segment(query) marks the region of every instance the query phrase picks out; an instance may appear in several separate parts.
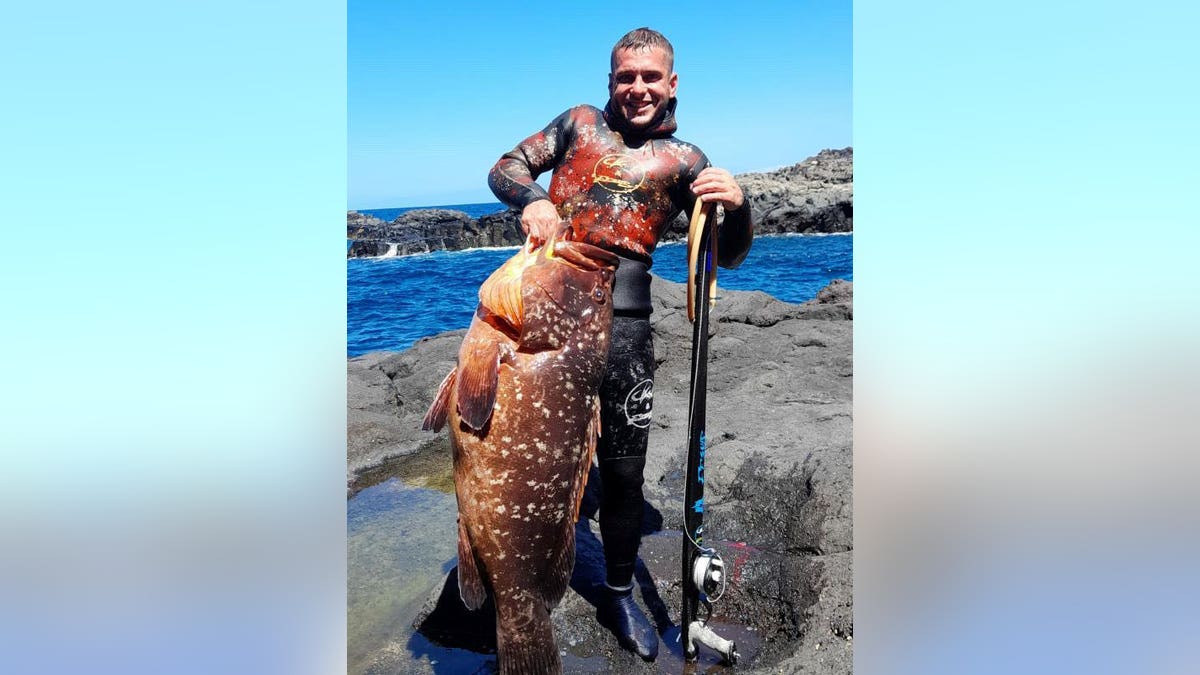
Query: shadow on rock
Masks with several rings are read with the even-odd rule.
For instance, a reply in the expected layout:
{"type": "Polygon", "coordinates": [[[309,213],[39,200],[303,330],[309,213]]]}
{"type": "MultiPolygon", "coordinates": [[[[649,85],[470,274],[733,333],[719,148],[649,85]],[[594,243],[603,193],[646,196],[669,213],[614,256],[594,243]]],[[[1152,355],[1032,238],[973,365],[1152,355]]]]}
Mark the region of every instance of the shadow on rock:
{"type": "MultiPolygon", "coordinates": [[[[468,650],[491,654],[496,652],[496,626],[494,601],[490,592],[480,610],[471,611],[464,605],[459,594],[457,565],[447,575],[439,593],[429,600],[413,622],[413,627],[432,642],[443,647],[468,650]]],[[[414,652],[415,657],[422,655],[414,652]]]]}
{"type": "MultiPolygon", "coordinates": [[[[606,572],[602,542],[593,531],[590,523],[596,521],[603,487],[598,468],[592,465],[580,509],[580,515],[575,527],[576,560],[570,587],[597,610],[597,621],[599,608],[604,599],[604,584],[606,580],[606,572]]],[[[641,592],[642,598],[661,637],[672,625],[667,607],[659,594],[652,575],[640,557],[635,563],[635,579],[641,592]]],[[[642,536],[660,531],[663,523],[663,516],[650,502],[643,502],[642,536]]]]}

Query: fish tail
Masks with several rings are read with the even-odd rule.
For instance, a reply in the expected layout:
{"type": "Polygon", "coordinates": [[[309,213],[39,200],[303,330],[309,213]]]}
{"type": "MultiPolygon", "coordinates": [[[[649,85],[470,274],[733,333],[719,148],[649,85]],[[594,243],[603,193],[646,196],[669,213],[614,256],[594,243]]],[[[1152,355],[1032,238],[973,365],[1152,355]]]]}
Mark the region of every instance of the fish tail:
{"type": "MultiPolygon", "coordinates": [[[[562,666],[553,632],[549,611],[544,603],[531,597],[529,602],[513,613],[501,607],[497,630],[497,651],[500,675],[561,675],[562,666]]],[[[512,611],[512,603],[504,603],[512,611]]]]}

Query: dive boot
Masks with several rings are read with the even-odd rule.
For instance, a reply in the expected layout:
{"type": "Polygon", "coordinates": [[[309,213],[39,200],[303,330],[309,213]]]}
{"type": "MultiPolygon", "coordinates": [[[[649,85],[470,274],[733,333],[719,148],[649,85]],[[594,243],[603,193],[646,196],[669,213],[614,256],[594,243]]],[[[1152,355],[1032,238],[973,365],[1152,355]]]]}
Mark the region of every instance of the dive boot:
{"type": "Polygon", "coordinates": [[[616,589],[605,584],[604,598],[599,611],[600,622],[614,633],[622,647],[635,653],[646,661],[653,661],[658,656],[659,638],[653,626],[636,602],[633,596],[633,584],[623,588],[616,589]]]}

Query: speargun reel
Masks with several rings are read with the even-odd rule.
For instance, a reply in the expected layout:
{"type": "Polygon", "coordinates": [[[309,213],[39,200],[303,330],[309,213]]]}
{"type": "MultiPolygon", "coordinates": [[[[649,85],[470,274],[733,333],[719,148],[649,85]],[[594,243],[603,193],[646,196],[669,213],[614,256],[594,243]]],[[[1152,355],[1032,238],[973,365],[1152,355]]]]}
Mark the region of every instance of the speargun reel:
{"type": "Polygon", "coordinates": [[[685,647],[685,656],[690,660],[698,656],[698,645],[702,645],[720,654],[727,665],[735,665],[739,657],[735,643],[716,634],[706,623],[712,614],[712,603],[720,599],[725,591],[726,585],[725,565],[719,554],[713,548],[702,548],[694,560],[692,581],[699,592],[699,600],[706,613],[704,618],[697,617],[688,626],[688,643],[685,647]]]}

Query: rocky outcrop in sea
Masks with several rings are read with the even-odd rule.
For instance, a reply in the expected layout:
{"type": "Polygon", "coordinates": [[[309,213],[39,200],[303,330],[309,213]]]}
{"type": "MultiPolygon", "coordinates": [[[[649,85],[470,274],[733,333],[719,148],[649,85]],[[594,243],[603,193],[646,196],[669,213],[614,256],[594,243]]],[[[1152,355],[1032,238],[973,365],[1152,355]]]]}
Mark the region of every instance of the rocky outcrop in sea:
{"type": "Polygon", "coordinates": [[[441,250],[455,250],[486,247],[515,246],[523,243],[525,236],[520,227],[518,213],[511,211],[504,211],[474,219],[462,211],[443,209],[419,209],[402,214],[390,222],[352,211],[347,215],[347,237],[352,241],[347,257],[376,257],[388,255],[405,255],[441,250]]]}
{"type": "MultiPolygon", "coordinates": [[[[797,164],[768,172],[739,174],[735,176],[751,204],[756,234],[850,232],[853,228],[853,148],[826,150],[797,164]]],[[[517,212],[509,210],[474,218],[460,211],[441,209],[421,209],[407,212],[389,222],[353,211],[347,213],[347,237],[352,241],[347,257],[374,257],[482,247],[521,245],[524,240],[517,212]]],[[[664,232],[663,242],[686,238],[688,220],[682,213],[664,232]]]]}
{"type": "MultiPolygon", "coordinates": [[[[810,303],[784,303],[764,293],[721,290],[712,315],[707,414],[706,543],[716,545],[731,568],[730,584],[713,620],[743,627],[747,660],[736,669],[745,673],[809,672],[833,675],[852,671],[853,613],[852,586],[852,283],[835,280],[810,303]]],[[[647,513],[638,579],[640,597],[660,628],[679,618],[681,536],[691,334],[684,286],[655,277],[652,284],[654,341],[657,366],[650,444],[645,472],[647,513]]],[[[366,476],[387,463],[408,467],[405,480],[427,480],[430,464],[448,465],[450,450],[446,435],[420,431],[420,422],[442,378],[452,368],[464,329],[420,340],[406,351],[372,353],[348,360],[348,486],[353,492],[366,476]]],[[[618,646],[610,633],[598,625],[589,592],[602,576],[594,503],[586,496],[577,535],[576,569],[572,590],[553,614],[556,634],[581,662],[605,664],[597,672],[654,673],[666,664],[645,664],[618,646]]],[[[423,612],[411,619],[431,640],[487,640],[487,627],[471,629],[471,617],[460,613],[452,572],[447,585],[436,590],[423,612]]],[[[411,652],[397,648],[374,656],[378,672],[406,672],[413,664],[411,652]]]]}

